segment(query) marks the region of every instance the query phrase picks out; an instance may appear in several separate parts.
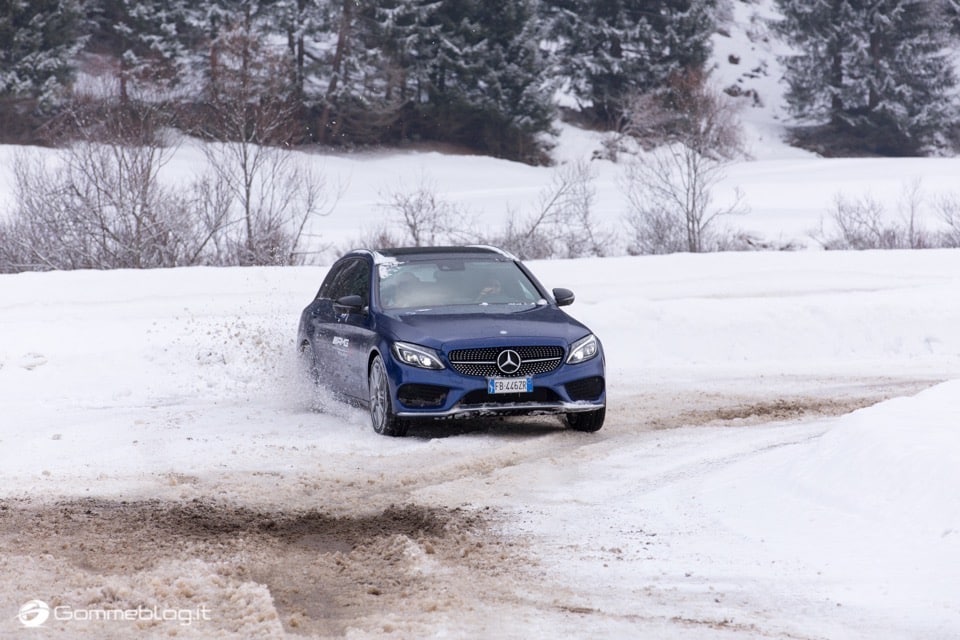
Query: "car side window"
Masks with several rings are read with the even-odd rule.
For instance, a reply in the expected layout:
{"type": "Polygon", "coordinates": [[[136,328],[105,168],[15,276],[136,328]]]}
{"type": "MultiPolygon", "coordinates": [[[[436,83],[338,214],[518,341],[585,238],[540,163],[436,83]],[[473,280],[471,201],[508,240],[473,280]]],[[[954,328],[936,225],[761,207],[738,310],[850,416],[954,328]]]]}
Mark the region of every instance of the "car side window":
{"type": "Polygon", "coordinates": [[[371,268],[367,261],[362,258],[347,260],[340,265],[336,272],[330,274],[320,290],[319,297],[326,299],[336,300],[346,295],[360,295],[365,307],[369,302],[371,268]]]}
{"type": "Polygon", "coordinates": [[[345,284],[347,291],[342,295],[358,295],[362,298],[363,306],[368,306],[370,298],[370,292],[371,270],[370,265],[366,259],[357,259],[347,275],[345,284]]]}
{"type": "Polygon", "coordinates": [[[321,286],[316,297],[318,299],[333,299],[332,291],[336,288],[338,280],[342,279],[342,275],[345,269],[351,263],[347,262],[342,262],[334,265],[328,273],[321,286]]]}

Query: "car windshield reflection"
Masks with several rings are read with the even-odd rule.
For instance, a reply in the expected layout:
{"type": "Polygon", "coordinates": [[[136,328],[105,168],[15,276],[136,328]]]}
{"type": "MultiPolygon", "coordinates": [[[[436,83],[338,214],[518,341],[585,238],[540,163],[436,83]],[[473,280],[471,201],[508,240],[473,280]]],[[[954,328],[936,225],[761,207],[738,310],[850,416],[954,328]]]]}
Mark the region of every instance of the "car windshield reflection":
{"type": "Polygon", "coordinates": [[[427,261],[393,262],[379,265],[378,275],[379,297],[382,308],[390,310],[430,309],[440,307],[464,306],[519,305],[527,307],[543,302],[543,296],[522,270],[511,261],[500,261],[459,259],[437,259],[427,261]]]}

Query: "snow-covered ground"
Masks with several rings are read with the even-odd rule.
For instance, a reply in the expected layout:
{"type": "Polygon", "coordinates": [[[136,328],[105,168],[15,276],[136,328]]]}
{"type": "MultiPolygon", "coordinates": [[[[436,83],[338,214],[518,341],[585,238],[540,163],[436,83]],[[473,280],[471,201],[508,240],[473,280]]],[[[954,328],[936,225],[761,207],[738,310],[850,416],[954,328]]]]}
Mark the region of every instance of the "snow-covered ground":
{"type": "MultiPolygon", "coordinates": [[[[298,634],[375,636],[387,628],[411,636],[602,637],[949,638],[960,634],[960,594],[954,574],[960,563],[960,393],[960,290],[960,251],[846,253],[819,252],[683,255],[533,263],[547,286],[571,286],[579,295],[572,311],[603,337],[609,356],[611,407],[607,425],[597,435],[564,431],[552,419],[473,425],[442,423],[397,440],[374,435],[363,411],[323,401],[297,375],[293,345],[297,315],[316,290],[325,268],[204,269],[28,274],[0,277],[0,548],[1,636],[21,638],[16,608],[34,598],[71,607],[208,606],[214,618],[175,630],[190,637],[298,634]],[[441,543],[399,533],[374,554],[394,559],[421,589],[371,613],[360,606],[336,634],[317,610],[294,613],[269,575],[239,572],[236,565],[281,563],[290,550],[265,550],[249,541],[261,530],[232,525],[218,531],[216,552],[196,553],[196,539],[173,525],[126,549],[134,558],[117,568],[109,551],[140,529],[109,525],[126,510],[163,509],[168,502],[215,513],[231,508],[271,513],[270,520],[317,511],[339,518],[363,518],[397,505],[487,515],[489,540],[474,553],[433,550],[441,543]],[[149,561],[166,543],[183,539],[184,546],[149,561]],[[906,396],[843,415],[856,407],[896,394],[906,396]],[[41,528],[37,538],[19,527],[24,521],[41,528]],[[70,531],[98,525],[76,542],[70,531]]],[[[132,624],[63,621],[46,630],[62,637],[127,637],[132,624]]],[[[349,567],[370,564],[347,547],[334,549],[349,567]]],[[[330,550],[320,546],[310,561],[320,566],[330,550]]],[[[318,586],[304,576],[295,587],[309,593],[318,586]]],[[[145,627],[156,634],[174,630],[168,622],[145,627]]]]}

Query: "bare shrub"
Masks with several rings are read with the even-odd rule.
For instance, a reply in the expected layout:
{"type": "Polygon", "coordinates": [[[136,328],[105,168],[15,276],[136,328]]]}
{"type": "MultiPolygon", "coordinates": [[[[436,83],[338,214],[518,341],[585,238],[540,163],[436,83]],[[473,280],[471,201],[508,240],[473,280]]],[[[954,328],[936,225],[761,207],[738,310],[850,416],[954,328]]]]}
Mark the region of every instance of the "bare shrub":
{"type": "Polygon", "coordinates": [[[355,248],[369,248],[382,249],[402,247],[408,244],[393,230],[385,224],[381,224],[374,227],[361,230],[360,234],[356,236],[339,247],[336,251],[337,255],[342,255],[355,248]]]}
{"type": "MultiPolygon", "coordinates": [[[[945,237],[929,232],[923,222],[924,196],[919,180],[904,185],[894,211],[890,211],[881,201],[869,194],[854,199],[838,193],[835,197],[833,207],[829,213],[833,228],[828,230],[821,229],[814,237],[827,249],[869,250],[874,249],[921,249],[944,245],[945,237]]],[[[948,224],[949,206],[941,203],[940,207],[948,224]]]]}
{"type": "Polygon", "coordinates": [[[200,245],[195,264],[222,265],[231,265],[231,249],[235,241],[230,241],[231,227],[236,225],[231,219],[231,199],[226,185],[221,181],[215,180],[211,174],[202,174],[188,187],[187,192],[190,196],[189,203],[185,209],[192,214],[188,216],[192,229],[192,236],[205,239],[200,245]]]}
{"type": "Polygon", "coordinates": [[[469,231],[472,225],[467,224],[467,215],[462,208],[438,195],[436,188],[425,176],[421,176],[419,183],[413,190],[396,189],[390,192],[380,194],[383,200],[380,205],[401,231],[398,239],[386,228],[380,228],[381,241],[389,241],[418,247],[440,244],[475,241],[477,236],[469,231]]]}
{"type": "Polygon", "coordinates": [[[940,237],[940,246],[950,248],[960,248],[960,197],[956,194],[949,194],[941,197],[938,201],[936,207],[941,218],[945,224],[945,228],[940,237]]]}
{"type": "Polygon", "coordinates": [[[716,251],[725,252],[770,251],[794,251],[804,249],[803,244],[790,240],[774,240],[767,238],[763,238],[751,233],[738,230],[725,229],[716,234],[716,251]]]}
{"type": "Polygon", "coordinates": [[[885,221],[885,208],[878,200],[868,195],[858,198],[849,198],[837,193],[834,199],[833,209],[830,213],[831,219],[837,228],[838,235],[827,238],[823,245],[829,249],[852,249],[856,250],[900,248],[900,231],[893,225],[885,221]]]}
{"type": "Polygon", "coordinates": [[[579,162],[560,166],[554,173],[550,184],[540,192],[536,212],[523,216],[509,211],[509,221],[499,230],[487,231],[480,228],[461,207],[441,197],[435,188],[424,176],[412,191],[401,188],[382,194],[380,206],[387,211],[387,222],[365,233],[353,243],[363,246],[385,247],[406,245],[423,246],[442,244],[495,244],[523,259],[533,259],[608,255],[612,240],[611,234],[600,229],[593,215],[595,191],[592,185],[593,174],[589,163],[579,162]]]}
{"type": "Polygon", "coordinates": [[[24,152],[15,157],[14,209],[2,229],[5,240],[0,256],[4,271],[43,269],[170,267],[202,263],[206,258],[206,250],[213,237],[222,231],[224,220],[216,217],[197,221],[192,216],[196,194],[192,188],[175,188],[163,185],[158,174],[174,151],[153,138],[141,138],[140,144],[126,144],[120,134],[104,143],[79,142],[61,152],[54,162],[46,163],[37,155],[24,152]]]}
{"type": "Polygon", "coordinates": [[[625,168],[619,185],[629,202],[624,224],[631,233],[628,251],[633,254],[708,251],[717,249],[720,241],[713,234],[714,223],[719,217],[745,212],[742,193],[736,189],[728,202],[720,204],[714,200],[714,189],[724,179],[726,166],[742,152],[740,127],[735,108],[718,92],[708,86],[699,74],[684,74],[675,78],[666,93],[637,96],[632,102],[624,132],[649,150],[638,154],[625,168]]]}
{"type": "Polygon", "coordinates": [[[611,235],[600,227],[593,213],[596,191],[593,185],[594,175],[590,164],[584,160],[562,165],[554,171],[550,184],[540,192],[536,209],[533,213],[525,216],[510,212],[505,228],[491,236],[486,237],[486,241],[500,246],[524,259],[565,258],[608,255],[612,239],[611,235]]]}
{"type": "MultiPolygon", "coordinates": [[[[176,150],[153,105],[129,103],[124,107],[98,113],[77,109],[68,123],[78,141],[45,163],[38,154],[22,153],[15,158],[14,204],[9,216],[0,225],[0,270],[9,271],[44,269],[173,267],[201,264],[287,264],[305,261],[309,223],[313,216],[328,213],[331,207],[324,179],[287,150],[250,147],[251,171],[232,171],[213,160],[214,171],[186,184],[165,184],[160,175],[176,150]]],[[[319,243],[311,237],[312,249],[319,243]]]]}
{"type": "Polygon", "coordinates": [[[706,156],[683,144],[673,144],[645,154],[627,166],[621,180],[621,189],[626,195],[628,206],[625,222],[632,234],[628,251],[634,254],[711,251],[718,248],[714,228],[717,218],[745,212],[742,192],[737,188],[728,202],[721,204],[714,201],[714,189],[725,176],[725,162],[706,156]]]}
{"type": "Polygon", "coordinates": [[[95,231],[98,215],[88,209],[76,207],[70,200],[69,169],[65,166],[49,172],[38,156],[21,152],[14,157],[14,201],[12,211],[0,228],[4,240],[0,245],[0,258],[3,272],[12,272],[30,270],[96,268],[103,262],[96,248],[96,239],[90,231],[95,231]]]}
{"type": "Polygon", "coordinates": [[[21,271],[31,269],[92,269],[170,267],[203,263],[211,238],[221,231],[224,219],[213,218],[198,222],[192,217],[197,195],[192,185],[172,187],[161,182],[159,175],[177,148],[166,136],[171,116],[157,104],[129,101],[119,106],[92,99],[75,103],[57,122],[58,131],[76,141],[45,162],[37,153],[22,152],[15,157],[14,203],[2,233],[7,239],[0,251],[4,271],[21,271]]]}

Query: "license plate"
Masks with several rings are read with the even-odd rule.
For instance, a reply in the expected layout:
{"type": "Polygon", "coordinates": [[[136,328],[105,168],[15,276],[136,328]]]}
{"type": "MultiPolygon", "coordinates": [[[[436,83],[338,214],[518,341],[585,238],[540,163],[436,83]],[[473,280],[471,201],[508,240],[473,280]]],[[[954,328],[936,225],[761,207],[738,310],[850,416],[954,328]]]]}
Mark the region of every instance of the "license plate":
{"type": "Polygon", "coordinates": [[[492,378],[488,379],[488,394],[494,394],[521,393],[528,393],[533,391],[533,382],[532,377],[527,377],[523,378],[492,378]]]}

